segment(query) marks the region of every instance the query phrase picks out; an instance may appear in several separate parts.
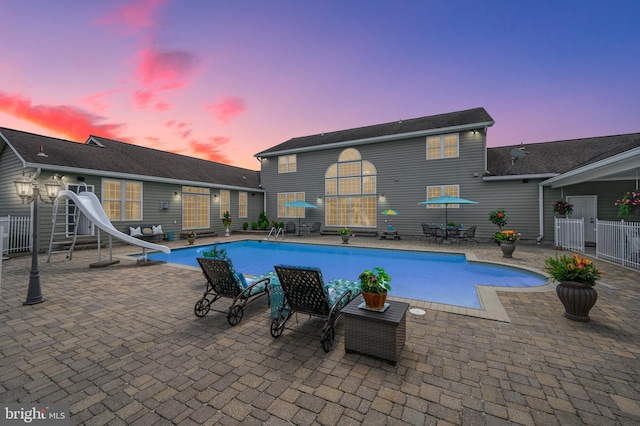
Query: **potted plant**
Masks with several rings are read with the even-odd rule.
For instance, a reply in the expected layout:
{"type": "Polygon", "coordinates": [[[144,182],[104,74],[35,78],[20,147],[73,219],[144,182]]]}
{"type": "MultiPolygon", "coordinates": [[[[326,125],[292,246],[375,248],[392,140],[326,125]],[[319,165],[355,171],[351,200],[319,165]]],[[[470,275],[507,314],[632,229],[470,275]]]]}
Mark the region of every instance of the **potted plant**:
{"type": "Polygon", "coordinates": [[[640,216],[640,192],[631,191],[623,194],[623,197],[615,202],[615,206],[619,207],[618,216],[631,216],[633,215],[640,216]]]}
{"type": "Polygon", "coordinates": [[[346,227],[341,227],[338,231],[338,232],[341,236],[344,244],[348,244],[348,242],[350,238],[353,234],[350,228],[346,227]]]}
{"type": "Polygon", "coordinates": [[[562,215],[571,215],[573,212],[573,205],[565,201],[561,200],[554,202],[553,207],[553,212],[562,215]]]}
{"type": "Polygon", "coordinates": [[[391,286],[389,284],[391,278],[382,267],[376,267],[371,270],[365,270],[359,275],[359,279],[363,296],[365,300],[366,307],[370,309],[379,310],[384,308],[387,295],[387,292],[391,290],[391,286]]]}
{"type": "Polygon", "coordinates": [[[543,270],[558,282],[556,292],[565,309],[564,315],[568,318],[572,320],[585,322],[590,320],[589,315],[589,311],[595,304],[597,300],[597,293],[594,287],[597,280],[602,276],[603,272],[596,268],[593,262],[576,254],[572,256],[565,255],[546,258],[543,270]]]}
{"type": "Polygon", "coordinates": [[[223,214],[222,222],[226,229],[225,234],[225,236],[229,236],[230,234],[229,226],[230,228],[232,221],[232,217],[231,219],[230,214],[228,211],[224,211],[226,212],[223,214]]]}
{"type": "Polygon", "coordinates": [[[506,226],[508,219],[505,212],[504,208],[499,208],[489,213],[489,218],[490,222],[499,227],[499,230],[502,230],[502,227],[506,226]]]}
{"type": "Polygon", "coordinates": [[[495,241],[499,244],[505,258],[512,258],[512,255],[516,247],[515,243],[521,238],[521,234],[513,230],[502,230],[495,233],[494,236],[495,241]]]}
{"type": "Polygon", "coordinates": [[[208,258],[220,259],[224,259],[228,256],[227,255],[226,249],[220,249],[219,251],[215,245],[209,250],[204,250],[202,253],[203,257],[208,258]]]}
{"type": "Polygon", "coordinates": [[[189,243],[189,245],[193,245],[195,241],[195,239],[197,235],[195,231],[187,231],[186,234],[187,239],[189,243]]]}

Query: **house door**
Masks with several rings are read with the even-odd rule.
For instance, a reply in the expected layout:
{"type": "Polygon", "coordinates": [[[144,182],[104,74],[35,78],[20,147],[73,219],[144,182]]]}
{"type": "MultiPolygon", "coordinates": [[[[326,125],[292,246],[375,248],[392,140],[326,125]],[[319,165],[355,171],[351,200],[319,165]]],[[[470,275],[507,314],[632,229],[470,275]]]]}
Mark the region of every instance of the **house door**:
{"type": "Polygon", "coordinates": [[[585,244],[595,245],[596,239],[596,233],[597,203],[597,196],[568,196],[567,201],[574,206],[573,209],[573,213],[570,217],[574,219],[584,218],[584,238],[585,244]]]}

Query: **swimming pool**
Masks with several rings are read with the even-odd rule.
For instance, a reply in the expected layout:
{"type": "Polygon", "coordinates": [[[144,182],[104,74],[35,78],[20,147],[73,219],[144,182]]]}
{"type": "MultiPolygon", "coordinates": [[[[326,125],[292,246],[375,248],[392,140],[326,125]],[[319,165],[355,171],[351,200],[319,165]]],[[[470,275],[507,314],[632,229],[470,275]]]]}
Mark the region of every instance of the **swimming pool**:
{"type": "MultiPolygon", "coordinates": [[[[260,241],[241,241],[215,244],[218,249],[226,248],[228,257],[232,259],[235,269],[246,274],[259,275],[273,270],[273,266],[280,264],[319,267],[326,281],[336,278],[356,280],[363,270],[381,266],[392,276],[392,296],[481,309],[475,285],[514,287],[531,287],[545,284],[547,280],[544,276],[520,269],[476,262],[468,262],[463,254],[435,253],[401,250],[390,250],[367,248],[260,241]]],[[[202,252],[213,248],[209,245],[174,249],[171,254],[157,253],[148,253],[148,259],[199,267],[196,258],[202,256],[202,252]]]]}

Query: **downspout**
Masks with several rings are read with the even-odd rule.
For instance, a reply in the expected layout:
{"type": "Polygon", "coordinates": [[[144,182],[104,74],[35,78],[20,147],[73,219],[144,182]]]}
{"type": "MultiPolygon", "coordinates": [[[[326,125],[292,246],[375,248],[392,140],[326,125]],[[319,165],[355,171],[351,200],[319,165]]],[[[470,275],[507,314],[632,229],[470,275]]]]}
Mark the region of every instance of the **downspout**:
{"type": "Polygon", "coordinates": [[[541,244],[544,237],[544,212],[543,214],[544,189],[542,184],[539,184],[539,234],[536,240],[537,244],[541,244]]]}

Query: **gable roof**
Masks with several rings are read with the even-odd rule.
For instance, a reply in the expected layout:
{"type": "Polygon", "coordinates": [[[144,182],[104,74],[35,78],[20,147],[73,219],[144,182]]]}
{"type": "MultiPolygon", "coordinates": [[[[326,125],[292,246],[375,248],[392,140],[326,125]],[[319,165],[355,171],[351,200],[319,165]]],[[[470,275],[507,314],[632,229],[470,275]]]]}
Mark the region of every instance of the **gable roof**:
{"type": "Polygon", "coordinates": [[[640,133],[627,134],[576,139],[487,148],[487,167],[490,176],[525,175],[548,175],[561,174],[605,159],[640,146],[640,133]],[[511,150],[521,148],[525,149],[526,155],[512,163],[511,156],[511,150]]]}
{"type": "Polygon", "coordinates": [[[91,135],[85,144],[0,127],[0,137],[11,147],[26,166],[61,171],[67,171],[105,176],[130,176],[145,180],[173,182],[196,182],[212,186],[247,188],[259,190],[259,172],[251,170],[126,143],[91,135]],[[38,155],[41,146],[46,156],[38,155]]]}
{"type": "Polygon", "coordinates": [[[469,130],[491,126],[495,123],[491,116],[481,107],[467,110],[386,123],[295,138],[289,140],[256,154],[255,157],[263,157],[282,153],[327,148],[333,145],[354,145],[438,133],[450,131],[469,130]]]}

